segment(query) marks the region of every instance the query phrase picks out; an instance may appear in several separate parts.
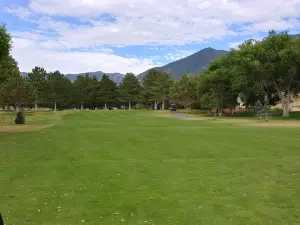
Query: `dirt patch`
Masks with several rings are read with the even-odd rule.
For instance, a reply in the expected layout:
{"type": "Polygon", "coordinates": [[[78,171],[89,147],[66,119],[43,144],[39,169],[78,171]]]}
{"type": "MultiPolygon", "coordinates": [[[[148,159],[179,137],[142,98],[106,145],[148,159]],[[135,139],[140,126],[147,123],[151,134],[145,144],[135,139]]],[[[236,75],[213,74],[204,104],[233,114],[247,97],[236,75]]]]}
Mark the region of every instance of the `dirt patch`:
{"type": "Polygon", "coordinates": [[[2,133],[21,132],[38,131],[53,126],[53,124],[51,125],[1,125],[0,128],[0,133],[2,133]]]}

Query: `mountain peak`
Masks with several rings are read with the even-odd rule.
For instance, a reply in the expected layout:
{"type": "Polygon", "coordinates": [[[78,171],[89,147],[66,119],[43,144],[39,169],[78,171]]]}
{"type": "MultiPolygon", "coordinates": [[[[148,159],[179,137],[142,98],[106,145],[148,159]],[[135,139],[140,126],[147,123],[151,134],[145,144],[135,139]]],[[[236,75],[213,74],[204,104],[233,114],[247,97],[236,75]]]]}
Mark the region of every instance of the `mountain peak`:
{"type": "MultiPolygon", "coordinates": [[[[179,79],[182,75],[186,73],[190,75],[199,75],[201,71],[202,71],[207,68],[210,63],[220,57],[226,54],[227,52],[228,51],[214,49],[214,48],[209,47],[198,51],[191,55],[186,57],[170,63],[164,66],[155,68],[156,70],[170,73],[174,79],[179,79]]],[[[147,74],[148,70],[138,75],[138,80],[142,80],[145,75],[147,74]]]]}
{"type": "Polygon", "coordinates": [[[206,47],[208,48],[205,48],[199,51],[199,52],[202,51],[206,51],[204,50],[209,51],[219,51],[211,47],[206,47]]]}

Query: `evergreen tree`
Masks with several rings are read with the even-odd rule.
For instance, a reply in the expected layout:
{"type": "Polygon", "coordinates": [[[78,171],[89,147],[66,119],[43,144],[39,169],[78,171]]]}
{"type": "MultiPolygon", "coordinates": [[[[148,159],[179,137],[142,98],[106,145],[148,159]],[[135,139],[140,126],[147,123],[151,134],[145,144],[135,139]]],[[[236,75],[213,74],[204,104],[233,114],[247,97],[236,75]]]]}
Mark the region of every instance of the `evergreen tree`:
{"type": "Polygon", "coordinates": [[[97,104],[104,105],[104,109],[106,109],[110,108],[113,103],[116,103],[118,94],[117,89],[117,85],[111,80],[110,80],[108,76],[104,74],[102,77],[101,81],[99,83],[96,93],[96,100],[97,104]]]}
{"type": "Polygon", "coordinates": [[[52,103],[54,111],[56,111],[58,107],[59,108],[65,108],[70,107],[73,92],[72,88],[72,84],[71,81],[58,71],[56,71],[48,74],[47,84],[48,90],[48,100],[52,103]]]}
{"type": "Polygon", "coordinates": [[[124,78],[120,85],[119,90],[120,94],[120,98],[119,98],[121,101],[122,102],[128,103],[128,107],[130,111],[132,105],[135,105],[138,101],[140,96],[141,90],[141,86],[138,80],[135,75],[131,73],[127,73],[124,78]]]}
{"type": "Polygon", "coordinates": [[[157,110],[159,101],[161,99],[161,95],[160,82],[159,78],[160,74],[157,70],[153,69],[151,69],[151,71],[150,69],[145,77],[144,76],[143,83],[143,91],[142,95],[144,99],[144,101],[146,100],[150,102],[152,105],[154,102],[154,109],[157,110]]]}
{"type": "Polygon", "coordinates": [[[74,82],[74,90],[76,98],[76,103],[79,103],[80,105],[81,110],[82,110],[85,103],[88,103],[89,97],[89,80],[91,79],[87,73],[85,76],[81,75],[78,76],[74,82]]]}
{"type": "Polygon", "coordinates": [[[28,77],[29,81],[33,86],[35,90],[36,95],[36,99],[35,108],[37,111],[38,105],[38,103],[43,103],[44,99],[45,100],[47,88],[46,85],[47,73],[45,69],[41,67],[36,67],[32,69],[32,72],[28,73],[28,77]]]}

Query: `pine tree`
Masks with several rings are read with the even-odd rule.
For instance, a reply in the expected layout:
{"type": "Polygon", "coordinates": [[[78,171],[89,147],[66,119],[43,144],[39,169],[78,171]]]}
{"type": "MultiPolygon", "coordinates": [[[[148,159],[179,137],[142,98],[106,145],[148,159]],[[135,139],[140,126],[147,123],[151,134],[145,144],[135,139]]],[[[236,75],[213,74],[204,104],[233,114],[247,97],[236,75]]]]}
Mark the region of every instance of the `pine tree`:
{"type": "Polygon", "coordinates": [[[28,73],[28,77],[29,81],[33,86],[35,90],[36,96],[35,110],[39,109],[38,108],[38,103],[42,103],[45,100],[47,88],[46,85],[47,73],[45,69],[41,67],[36,67],[32,69],[32,72],[28,73]]]}
{"type": "Polygon", "coordinates": [[[104,74],[102,77],[101,81],[99,83],[96,93],[96,100],[97,104],[104,105],[104,109],[106,109],[110,108],[113,103],[116,103],[118,93],[117,90],[117,85],[111,80],[110,80],[108,76],[104,74]]]}
{"type": "Polygon", "coordinates": [[[138,101],[140,96],[141,90],[141,86],[138,80],[135,75],[131,73],[127,73],[124,78],[122,82],[120,84],[119,90],[120,94],[120,98],[119,96],[120,101],[126,104],[127,102],[128,104],[128,109],[130,110],[133,104],[134,106],[138,101]]]}

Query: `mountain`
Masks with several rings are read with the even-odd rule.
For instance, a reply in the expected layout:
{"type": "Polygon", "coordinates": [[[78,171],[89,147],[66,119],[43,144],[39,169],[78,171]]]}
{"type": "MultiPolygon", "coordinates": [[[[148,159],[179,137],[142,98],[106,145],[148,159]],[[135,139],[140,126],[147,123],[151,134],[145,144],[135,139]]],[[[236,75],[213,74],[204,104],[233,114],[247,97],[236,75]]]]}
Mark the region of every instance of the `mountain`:
{"type": "MultiPolygon", "coordinates": [[[[95,76],[98,80],[102,80],[101,79],[103,75],[104,74],[108,75],[111,80],[118,84],[122,81],[125,75],[118,73],[103,73],[102,71],[98,71],[96,72],[88,72],[89,76],[95,76]]],[[[66,74],[65,76],[70,80],[73,82],[79,74],[80,75],[84,75],[87,73],[80,73],[78,74],[66,74]]],[[[24,72],[21,72],[21,74],[23,77],[27,77],[28,73],[24,72]]]]}
{"type": "MultiPolygon", "coordinates": [[[[185,74],[186,73],[190,75],[199,75],[200,72],[207,68],[210,63],[220,57],[224,55],[229,52],[222,50],[218,50],[211,48],[205,48],[189,56],[179,60],[170,63],[164,66],[153,68],[157,70],[170,73],[174,79],[179,79],[181,75],[185,74]]],[[[141,82],[146,74],[147,74],[148,70],[138,75],[138,78],[141,82]]]]}
{"type": "MultiPolygon", "coordinates": [[[[101,80],[101,79],[103,75],[104,74],[105,74],[113,81],[118,84],[122,81],[125,75],[118,73],[105,73],[101,71],[96,71],[98,72],[87,72],[91,77],[94,76],[99,80],[101,80]]],[[[72,81],[74,81],[78,75],[84,75],[87,73],[82,73],[78,74],[66,74],[65,76],[72,81]]]]}

